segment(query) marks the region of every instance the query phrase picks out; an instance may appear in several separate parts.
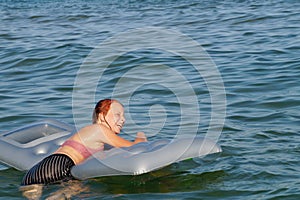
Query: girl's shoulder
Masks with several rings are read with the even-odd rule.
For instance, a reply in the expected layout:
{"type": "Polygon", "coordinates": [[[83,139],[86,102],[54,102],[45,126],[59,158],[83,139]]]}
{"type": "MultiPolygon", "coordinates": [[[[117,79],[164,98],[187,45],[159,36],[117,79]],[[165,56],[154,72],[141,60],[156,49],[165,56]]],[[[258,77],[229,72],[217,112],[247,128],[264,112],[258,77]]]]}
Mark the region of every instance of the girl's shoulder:
{"type": "Polygon", "coordinates": [[[102,131],[106,129],[107,129],[104,125],[100,124],[91,124],[86,126],[82,129],[94,131],[98,131],[96,130],[101,131],[102,131]]]}
{"type": "Polygon", "coordinates": [[[105,126],[101,124],[91,124],[82,128],[78,133],[81,137],[89,137],[93,135],[101,136],[106,135],[110,135],[108,136],[115,135],[112,131],[105,126]]]}
{"type": "Polygon", "coordinates": [[[91,125],[87,125],[82,128],[81,128],[79,132],[84,132],[88,131],[91,132],[92,131],[93,132],[101,129],[99,125],[97,124],[89,124],[91,125]]]}

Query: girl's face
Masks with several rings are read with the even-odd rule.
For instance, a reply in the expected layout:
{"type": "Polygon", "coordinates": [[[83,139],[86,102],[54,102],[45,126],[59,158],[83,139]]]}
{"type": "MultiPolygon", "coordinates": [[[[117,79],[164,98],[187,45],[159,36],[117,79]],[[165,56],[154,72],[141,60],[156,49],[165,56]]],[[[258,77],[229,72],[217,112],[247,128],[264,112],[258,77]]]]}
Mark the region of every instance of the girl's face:
{"type": "Polygon", "coordinates": [[[124,112],[124,108],[123,107],[119,102],[113,101],[107,114],[105,117],[105,119],[109,126],[108,127],[117,134],[119,134],[125,122],[124,112]]]}

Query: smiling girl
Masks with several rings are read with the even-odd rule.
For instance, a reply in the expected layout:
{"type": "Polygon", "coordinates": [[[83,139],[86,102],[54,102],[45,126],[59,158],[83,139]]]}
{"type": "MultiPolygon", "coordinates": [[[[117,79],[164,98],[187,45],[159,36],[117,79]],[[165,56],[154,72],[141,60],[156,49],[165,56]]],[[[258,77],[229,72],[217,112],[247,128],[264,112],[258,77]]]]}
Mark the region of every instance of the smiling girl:
{"type": "Polygon", "coordinates": [[[114,147],[127,147],[140,142],[147,142],[146,135],[142,132],[138,132],[135,141],[133,142],[126,140],[118,136],[125,122],[124,109],[121,103],[116,100],[110,99],[105,99],[99,101],[96,105],[93,114],[93,124],[87,126],[83,128],[64,142],[59,149],[49,156],[44,159],[29,170],[23,179],[21,185],[46,184],[54,183],[60,181],[74,179],[71,174],[71,169],[73,166],[83,162],[94,153],[99,151],[103,151],[104,148],[104,144],[108,144],[114,147]]]}

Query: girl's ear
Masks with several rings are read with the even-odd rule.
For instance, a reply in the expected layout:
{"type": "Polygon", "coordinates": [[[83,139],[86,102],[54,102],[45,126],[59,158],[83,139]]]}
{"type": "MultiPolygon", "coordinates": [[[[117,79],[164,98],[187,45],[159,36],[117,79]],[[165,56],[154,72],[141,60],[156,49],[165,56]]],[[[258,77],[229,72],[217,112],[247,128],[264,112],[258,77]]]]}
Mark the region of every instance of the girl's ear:
{"type": "Polygon", "coordinates": [[[105,119],[103,113],[99,113],[98,118],[98,122],[99,124],[105,122],[105,119]]]}

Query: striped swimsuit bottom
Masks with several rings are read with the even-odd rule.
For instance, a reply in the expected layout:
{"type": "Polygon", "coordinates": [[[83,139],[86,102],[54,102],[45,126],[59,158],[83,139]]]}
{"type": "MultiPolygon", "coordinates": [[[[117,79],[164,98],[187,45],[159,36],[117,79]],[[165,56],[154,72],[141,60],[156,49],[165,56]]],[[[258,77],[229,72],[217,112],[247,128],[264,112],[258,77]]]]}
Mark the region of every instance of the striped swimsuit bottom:
{"type": "Polygon", "coordinates": [[[74,178],[71,176],[71,168],[75,165],[71,158],[70,159],[67,155],[61,154],[52,154],[41,161],[29,170],[23,179],[21,185],[42,184],[47,184],[54,183],[60,181],[66,181],[74,178]]]}

